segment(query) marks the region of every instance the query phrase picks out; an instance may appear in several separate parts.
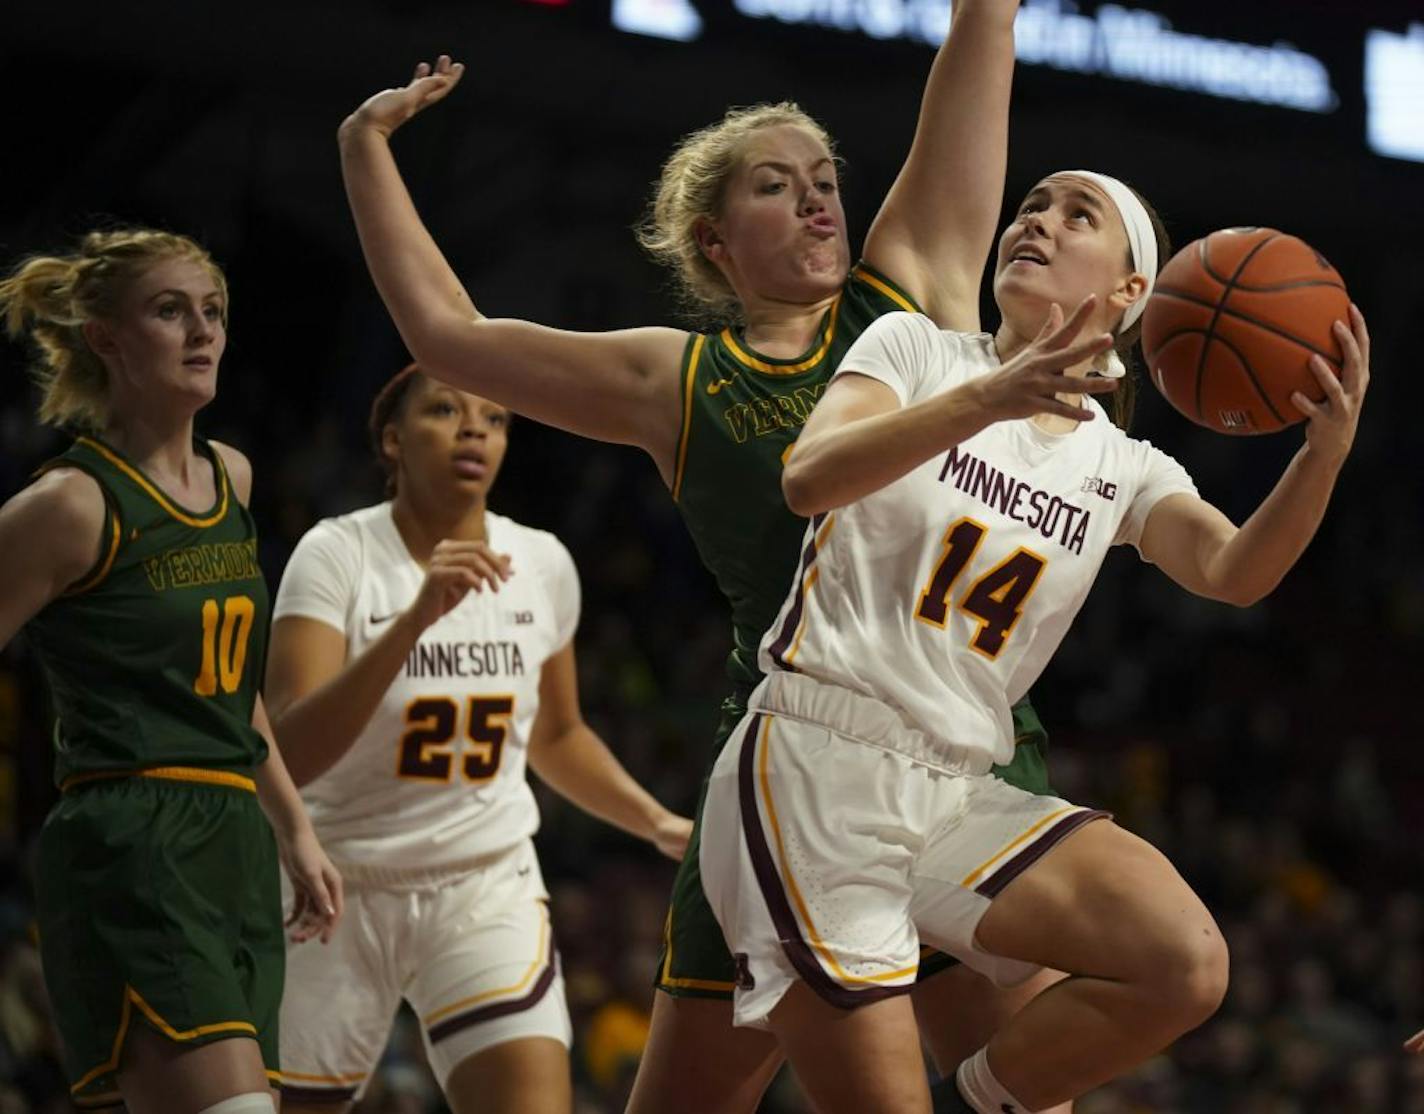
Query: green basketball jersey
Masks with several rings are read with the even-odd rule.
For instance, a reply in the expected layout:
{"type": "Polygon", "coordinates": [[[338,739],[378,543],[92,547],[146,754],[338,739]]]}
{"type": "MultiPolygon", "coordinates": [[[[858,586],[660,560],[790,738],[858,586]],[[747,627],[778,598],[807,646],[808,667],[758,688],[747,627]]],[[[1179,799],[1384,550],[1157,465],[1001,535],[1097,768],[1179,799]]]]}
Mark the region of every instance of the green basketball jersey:
{"type": "Polygon", "coordinates": [[[268,592],[257,560],[254,520],[236,496],[217,452],[200,439],[195,447],[213,462],[217,492],[216,505],[199,514],[177,506],[124,455],[94,438],[82,437],[43,469],[77,467],[97,480],[107,501],[100,557],[85,576],[31,620],[26,628],[49,684],[55,707],[56,784],[63,785],[84,777],[164,765],[250,771],[266,757],[266,743],[250,723],[265,663],[269,609],[268,592]]]}
{"type": "Polygon", "coordinates": [[[891,311],[920,312],[910,296],[863,262],[854,267],[840,295],[828,310],[808,351],[795,359],[773,360],[754,353],[735,329],[690,336],[682,363],[682,420],[672,492],[703,561],[732,607],[734,643],[727,668],[741,699],[762,679],[756,662],[759,640],[775,618],[792,581],[806,523],[786,508],[779,481],[785,456],[849,347],[874,320],[891,311]]]}

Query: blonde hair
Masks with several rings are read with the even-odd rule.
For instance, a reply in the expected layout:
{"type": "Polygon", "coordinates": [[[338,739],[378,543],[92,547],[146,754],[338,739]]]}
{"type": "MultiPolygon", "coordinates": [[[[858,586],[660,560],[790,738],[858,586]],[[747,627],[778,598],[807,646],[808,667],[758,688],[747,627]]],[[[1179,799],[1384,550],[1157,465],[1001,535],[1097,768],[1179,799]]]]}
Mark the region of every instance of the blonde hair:
{"type": "Polygon", "coordinates": [[[108,371],[83,335],[82,327],[87,321],[114,316],[126,286],[156,263],[175,258],[195,261],[208,269],[220,293],[224,324],[227,316],[227,288],[224,274],[204,248],[186,236],[142,227],[89,232],[81,241],[77,253],[64,256],[31,256],[21,261],[9,276],[0,281],[0,310],[7,333],[13,338],[30,334],[39,350],[39,359],[32,369],[43,393],[38,417],[47,424],[98,431],[107,424],[109,405],[108,371]]]}
{"type": "Polygon", "coordinates": [[[672,269],[686,310],[694,316],[721,323],[739,316],[740,302],[724,275],[703,253],[697,241],[698,222],[721,215],[726,185],[739,166],[745,142],[759,129],[783,125],[800,126],[825,144],[835,158],[828,132],[794,102],[784,101],[729,109],[721,121],[686,135],[663,165],[645,217],[636,230],[639,242],[654,258],[672,269]]]}

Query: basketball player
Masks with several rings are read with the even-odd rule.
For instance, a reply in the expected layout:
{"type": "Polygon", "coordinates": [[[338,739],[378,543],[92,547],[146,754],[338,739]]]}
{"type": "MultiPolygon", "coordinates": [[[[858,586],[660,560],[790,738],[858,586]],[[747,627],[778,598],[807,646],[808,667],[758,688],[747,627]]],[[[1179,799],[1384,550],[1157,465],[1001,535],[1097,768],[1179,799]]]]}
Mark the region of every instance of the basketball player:
{"type": "Polygon", "coordinates": [[[321,850],[268,729],[258,690],[267,637],[267,599],[250,511],[251,466],[239,451],[195,436],[194,415],[214,397],[226,338],[227,290],[223,274],[203,248],[183,235],[134,229],[89,233],[74,255],[25,259],[0,285],[0,308],[11,336],[29,335],[40,349],[41,420],[80,432],[73,444],[0,511],[0,646],[24,626],[45,672],[55,707],[56,782],[63,793],[42,828],[35,874],[41,954],[75,1103],[82,1107],[124,1104],[135,1114],[272,1114],[279,1066],[276,1027],[284,961],[277,859],[284,861],[299,893],[297,934],[328,936],[342,905],[340,880],[321,850]]]}
{"type": "MultiPolygon", "coordinates": [[[[796,562],[803,523],[787,511],[778,487],[782,458],[850,343],[884,312],[920,308],[948,327],[978,328],[977,292],[982,259],[992,243],[1004,175],[1016,0],[959,0],[951,29],[931,71],[911,152],[866,238],[861,262],[853,267],[829,137],[793,104],[741,110],[683,140],[663,169],[644,243],[677,272],[688,298],[718,325],[706,334],[659,327],[589,335],[481,316],[417,216],[387,145],[391,132],[451,91],[464,69],[447,58],[419,67],[411,84],[370,98],[340,129],[343,172],[368,265],[407,344],[433,376],[584,436],[640,446],[652,456],[733,611],[732,683],[712,751],[720,749],[760,676],[754,649],[777,608],[796,562]]],[[[731,1028],[732,960],[703,895],[695,853],[682,863],[668,920],[650,1038],[629,1108],[637,1114],[751,1112],[782,1059],[768,1034],[731,1028]]],[[[936,1063],[951,1070],[1047,978],[1000,993],[972,972],[955,969],[926,982],[915,998],[936,1063]]],[[[1024,788],[1047,791],[1043,730],[1026,700],[1015,707],[1017,746],[1003,775],[1024,788]]],[[[927,957],[926,973],[945,968],[947,959],[927,957]]]]}
{"type": "Polygon", "coordinates": [[[390,478],[390,501],[317,524],[296,548],[278,590],[268,685],[276,731],[323,840],[347,878],[348,915],[326,949],[293,944],[281,1014],[285,1113],[343,1109],[364,1090],[403,997],[419,1016],[431,1063],[456,1113],[566,1114],[571,1104],[568,1056],[570,1025],[539,867],[531,841],[539,819],[524,764],[572,802],[681,859],[692,822],[669,812],[634,782],[580,716],[573,638],[579,611],[579,583],[570,555],[553,536],[488,511],[486,501],[506,452],[509,414],[503,407],[428,379],[412,365],[393,378],[376,399],[369,424],[373,445],[390,478]]]}
{"type": "Polygon", "coordinates": [[[1167,247],[1142,200],[1117,179],[1075,170],[1038,182],[999,241],[993,289],[1004,320],[996,335],[942,330],[921,314],[885,315],[854,344],[799,441],[782,480],[790,507],[812,517],[794,587],[760,648],[766,676],[714,770],[704,810],[703,880],[740,969],[735,1020],[774,1031],[823,1114],[931,1111],[931,1097],[919,1073],[910,991],[922,940],[1005,984],[1046,965],[1071,974],[1028,1004],[939,1088],[933,1109],[999,1114],[1034,1111],[1075,1098],[1148,1057],[1214,1012],[1227,985],[1226,948],[1210,915],[1161,854],[1098,813],[985,776],[1012,751],[1010,708],[1054,653],[1112,544],[1130,544],[1189,591],[1245,607],[1272,591],[1312,538],[1352,442],[1368,378],[1368,337],[1357,309],[1334,327],[1346,359],[1338,381],[1318,355],[1310,361],[1326,401],[1293,400],[1308,419],[1305,444],[1255,514],[1239,529],[1203,499],[1177,462],[1110,423],[1093,396],[1115,388],[1124,367],[1111,345],[1135,325],[1167,247]],[[1065,324],[1059,304],[1079,306],[1065,324]]]}

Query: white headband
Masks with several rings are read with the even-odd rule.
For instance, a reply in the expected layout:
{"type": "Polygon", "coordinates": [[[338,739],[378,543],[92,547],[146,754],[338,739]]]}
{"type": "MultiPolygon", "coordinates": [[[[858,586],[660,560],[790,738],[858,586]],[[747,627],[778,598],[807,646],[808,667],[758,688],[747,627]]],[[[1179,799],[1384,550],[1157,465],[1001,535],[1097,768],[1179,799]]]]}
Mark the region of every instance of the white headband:
{"type": "MultiPolygon", "coordinates": [[[[1145,207],[1132,190],[1117,178],[1087,170],[1058,171],[1053,177],[1067,175],[1087,179],[1099,187],[1115,204],[1126,232],[1135,270],[1144,276],[1147,285],[1143,295],[1127,308],[1122,321],[1121,330],[1129,329],[1142,314],[1153,291],[1158,270],[1158,253],[1155,229],[1145,207]]],[[[1115,352],[1109,352],[1105,376],[1113,378],[1123,377],[1126,370],[1115,352]]]]}
{"type": "Polygon", "coordinates": [[[1084,178],[1094,183],[1114,202],[1126,231],[1135,270],[1145,277],[1147,284],[1144,294],[1125,311],[1121,329],[1126,330],[1140,317],[1153,290],[1158,269],[1158,256],[1156,234],[1146,208],[1129,187],[1114,177],[1087,170],[1060,171],[1053,176],[1069,175],[1084,178]]]}

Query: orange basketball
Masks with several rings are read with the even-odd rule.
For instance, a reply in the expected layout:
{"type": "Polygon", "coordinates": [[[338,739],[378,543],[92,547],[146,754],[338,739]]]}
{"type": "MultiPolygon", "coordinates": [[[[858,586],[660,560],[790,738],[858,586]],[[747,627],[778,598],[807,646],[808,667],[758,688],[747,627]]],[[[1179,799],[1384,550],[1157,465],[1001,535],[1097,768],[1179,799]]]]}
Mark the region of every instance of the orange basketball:
{"type": "Polygon", "coordinates": [[[1344,358],[1331,326],[1336,319],[1348,323],[1349,299],[1340,275],[1320,253],[1298,238],[1267,228],[1235,228],[1216,232],[1185,247],[1161,270],[1144,315],[1142,342],[1151,378],[1170,403],[1189,419],[1220,432],[1239,435],[1274,432],[1305,419],[1289,400],[1293,390],[1319,402],[1324,395],[1307,362],[1313,352],[1322,355],[1338,376],[1344,358]]]}

